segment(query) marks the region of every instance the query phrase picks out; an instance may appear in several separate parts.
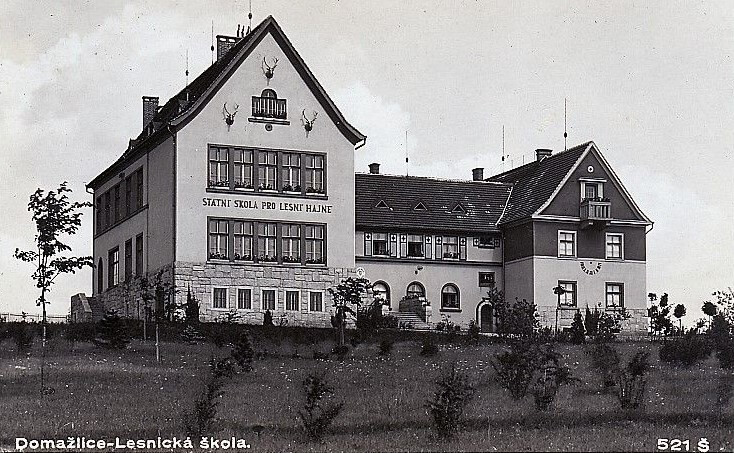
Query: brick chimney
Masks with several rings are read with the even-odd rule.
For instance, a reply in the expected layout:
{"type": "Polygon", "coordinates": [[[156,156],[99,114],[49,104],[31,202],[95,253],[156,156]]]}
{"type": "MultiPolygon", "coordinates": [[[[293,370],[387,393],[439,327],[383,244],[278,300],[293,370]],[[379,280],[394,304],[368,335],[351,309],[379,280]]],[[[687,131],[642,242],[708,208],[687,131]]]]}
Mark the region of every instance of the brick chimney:
{"type": "Polygon", "coordinates": [[[540,161],[547,157],[550,157],[552,153],[552,149],[536,149],[536,161],[540,161]]]}
{"type": "Polygon", "coordinates": [[[472,169],[472,180],[475,181],[484,181],[483,172],[484,169],[480,167],[481,168],[476,168],[472,169]]]}
{"type": "Polygon", "coordinates": [[[216,35],[217,45],[217,62],[233,47],[243,38],[239,37],[235,37],[220,35],[216,35]]]}
{"type": "Polygon", "coordinates": [[[143,107],[143,128],[145,128],[152,120],[157,111],[159,103],[159,97],[144,96],[142,97],[143,107]]]}
{"type": "Polygon", "coordinates": [[[380,164],[378,163],[372,163],[370,164],[369,165],[369,170],[370,174],[377,174],[381,173],[379,171],[380,164]]]}

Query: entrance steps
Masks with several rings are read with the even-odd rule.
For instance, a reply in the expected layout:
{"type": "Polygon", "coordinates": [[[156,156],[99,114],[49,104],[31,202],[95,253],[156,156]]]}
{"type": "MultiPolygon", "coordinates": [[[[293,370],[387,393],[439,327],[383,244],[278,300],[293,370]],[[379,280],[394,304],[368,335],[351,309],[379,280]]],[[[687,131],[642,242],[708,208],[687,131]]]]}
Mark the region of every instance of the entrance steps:
{"type": "Polygon", "coordinates": [[[432,330],[431,326],[423,321],[418,315],[412,312],[397,312],[393,314],[398,320],[400,329],[401,328],[416,330],[432,330]]]}

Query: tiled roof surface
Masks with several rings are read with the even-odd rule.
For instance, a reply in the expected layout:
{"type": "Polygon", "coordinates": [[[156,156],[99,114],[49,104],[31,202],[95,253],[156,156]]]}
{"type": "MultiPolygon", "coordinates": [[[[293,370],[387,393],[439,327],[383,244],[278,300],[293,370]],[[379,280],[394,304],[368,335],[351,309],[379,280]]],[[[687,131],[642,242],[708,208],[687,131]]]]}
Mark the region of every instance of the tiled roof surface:
{"type": "Polygon", "coordinates": [[[484,182],[448,180],[420,177],[357,173],[356,178],[356,228],[388,228],[441,231],[482,232],[497,231],[496,224],[500,217],[511,188],[510,184],[484,182]],[[424,204],[426,210],[414,209],[420,203],[424,204]],[[376,207],[380,201],[384,202],[388,207],[376,207]]]}
{"type": "Polygon", "coordinates": [[[487,181],[510,183],[514,185],[507,208],[499,223],[504,224],[530,216],[547,201],[590,144],[592,142],[587,142],[543,159],[539,162],[535,161],[509,171],[490,177],[487,181]]]}

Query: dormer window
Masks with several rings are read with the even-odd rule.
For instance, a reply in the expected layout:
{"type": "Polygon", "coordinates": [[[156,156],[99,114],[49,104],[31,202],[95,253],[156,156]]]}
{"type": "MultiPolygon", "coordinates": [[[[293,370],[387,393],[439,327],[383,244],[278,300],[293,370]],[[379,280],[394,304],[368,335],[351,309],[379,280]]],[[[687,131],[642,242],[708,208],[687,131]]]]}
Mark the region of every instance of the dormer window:
{"type": "Polygon", "coordinates": [[[287,118],[286,99],[278,99],[277,94],[274,90],[268,88],[262,91],[261,96],[252,96],[252,116],[258,118],[279,119],[284,120],[287,118]]]}

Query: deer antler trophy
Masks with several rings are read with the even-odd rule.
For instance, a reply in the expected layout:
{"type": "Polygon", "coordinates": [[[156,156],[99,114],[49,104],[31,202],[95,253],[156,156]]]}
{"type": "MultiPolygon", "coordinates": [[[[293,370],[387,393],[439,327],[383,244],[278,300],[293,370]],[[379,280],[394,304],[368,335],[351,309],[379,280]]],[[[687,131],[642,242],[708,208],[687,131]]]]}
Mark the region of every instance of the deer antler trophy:
{"type": "Polygon", "coordinates": [[[230,127],[234,124],[235,117],[239,107],[240,106],[236,103],[233,112],[229,112],[228,108],[227,110],[226,102],[225,101],[223,108],[223,112],[222,110],[224,120],[227,125],[229,131],[230,127]]]}
{"type": "Polygon", "coordinates": [[[265,57],[263,57],[261,67],[264,74],[267,80],[267,84],[269,85],[270,80],[274,75],[274,71],[277,66],[279,59],[274,57],[272,65],[267,62],[265,57]]]}
{"type": "Polygon", "coordinates": [[[302,112],[301,122],[306,132],[306,138],[308,138],[310,132],[313,128],[313,125],[317,117],[318,112],[314,111],[313,110],[311,118],[310,120],[306,117],[305,112],[305,108],[302,112]]]}

